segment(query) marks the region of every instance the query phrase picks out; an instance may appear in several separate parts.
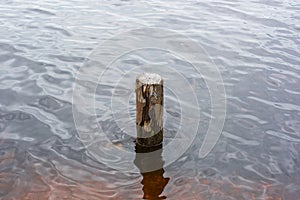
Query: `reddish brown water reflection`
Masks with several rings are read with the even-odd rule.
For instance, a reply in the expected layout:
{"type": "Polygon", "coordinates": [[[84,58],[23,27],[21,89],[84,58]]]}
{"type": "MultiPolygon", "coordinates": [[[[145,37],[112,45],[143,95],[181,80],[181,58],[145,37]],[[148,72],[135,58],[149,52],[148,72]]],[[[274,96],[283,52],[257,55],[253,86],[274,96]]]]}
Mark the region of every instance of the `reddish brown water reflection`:
{"type": "Polygon", "coordinates": [[[164,196],[161,196],[161,194],[168,183],[169,182],[169,178],[166,178],[162,175],[164,174],[164,170],[162,169],[152,172],[144,173],[142,174],[143,178],[142,182],[141,182],[143,186],[143,194],[144,192],[143,198],[146,199],[165,199],[168,197],[164,196]]]}
{"type": "MultiPolygon", "coordinates": [[[[152,172],[143,173],[138,177],[135,178],[135,182],[130,189],[126,188],[126,180],[123,180],[123,188],[119,188],[109,181],[72,181],[71,177],[66,177],[53,171],[48,173],[39,173],[40,169],[44,168],[42,163],[30,161],[33,165],[25,168],[27,176],[21,176],[8,170],[0,173],[0,192],[5,193],[13,190],[15,192],[1,199],[39,200],[48,199],[60,200],[61,199],[99,200],[112,199],[118,200],[125,199],[180,199],[195,200],[218,199],[275,200],[291,199],[286,192],[285,188],[262,181],[255,182],[248,182],[234,181],[224,177],[220,178],[213,177],[209,178],[201,177],[197,176],[193,177],[183,174],[188,174],[188,172],[168,171],[167,177],[163,168],[152,172]],[[180,173],[181,184],[176,183],[176,178],[180,173]]],[[[7,153],[2,155],[0,160],[1,166],[17,163],[16,153],[13,151],[7,151],[7,153]]],[[[103,177],[102,173],[96,173],[92,175],[98,177],[103,177]]],[[[79,173],[83,169],[76,168],[79,173]]],[[[114,176],[114,180],[117,180],[117,176],[114,176]]]]}
{"type": "MultiPolygon", "coordinates": [[[[284,192],[281,188],[273,187],[267,184],[259,184],[256,186],[258,190],[256,191],[252,191],[242,186],[234,185],[226,181],[203,179],[198,183],[196,182],[191,182],[188,184],[194,185],[193,190],[183,194],[179,193],[174,193],[170,194],[166,192],[165,196],[157,197],[162,192],[162,188],[167,184],[168,180],[164,178],[161,178],[161,171],[156,171],[156,172],[147,174],[142,181],[144,194],[138,192],[134,195],[139,196],[139,199],[172,199],[205,200],[213,198],[220,199],[235,199],[264,200],[284,200],[284,192]],[[206,186],[207,190],[203,190],[206,186]],[[265,192],[262,195],[261,191],[265,192]]],[[[110,199],[118,200],[125,199],[133,199],[124,194],[118,194],[114,192],[103,192],[106,187],[105,183],[93,182],[88,182],[75,185],[55,184],[52,181],[52,185],[49,185],[49,190],[45,191],[20,191],[20,196],[16,197],[17,199],[24,200],[58,199],[80,199],[84,200],[89,199],[89,200],[110,199]]],[[[171,188],[177,186],[171,185],[169,186],[169,190],[175,190],[179,188],[171,188]]],[[[0,190],[4,189],[2,186],[0,190]]]]}

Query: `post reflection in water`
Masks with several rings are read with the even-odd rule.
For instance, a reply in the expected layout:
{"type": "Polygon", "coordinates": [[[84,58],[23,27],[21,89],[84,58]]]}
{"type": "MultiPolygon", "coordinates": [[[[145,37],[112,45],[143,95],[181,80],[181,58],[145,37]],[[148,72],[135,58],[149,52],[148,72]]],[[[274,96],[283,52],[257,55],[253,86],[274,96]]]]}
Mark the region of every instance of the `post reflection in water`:
{"type": "Polygon", "coordinates": [[[134,163],[139,169],[143,178],[142,183],[144,196],[143,194],[143,199],[155,200],[158,199],[165,199],[168,197],[164,196],[160,196],[163,191],[165,187],[168,183],[170,178],[166,178],[163,176],[164,172],[163,166],[164,162],[162,158],[162,149],[163,151],[162,145],[160,145],[156,147],[148,147],[146,148],[136,144],[135,149],[136,153],[136,157],[135,158],[134,163]]]}

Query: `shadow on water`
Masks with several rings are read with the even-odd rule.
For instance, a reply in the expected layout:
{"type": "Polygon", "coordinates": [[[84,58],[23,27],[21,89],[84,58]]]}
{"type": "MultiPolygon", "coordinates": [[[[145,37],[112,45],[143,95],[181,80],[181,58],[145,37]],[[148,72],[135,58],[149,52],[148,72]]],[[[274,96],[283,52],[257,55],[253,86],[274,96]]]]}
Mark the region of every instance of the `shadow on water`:
{"type": "Polygon", "coordinates": [[[162,156],[163,146],[162,144],[158,146],[154,147],[148,147],[146,148],[141,146],[136,143],[135,148],[136,156],[134,162],[134,163],[139,169],[143,178],[142,182],[141,182],[143,186],[143,199],[155,200],[158,199],[164,199],[168,198],[165,196],[161,196],[162,193],[164,189],[168,183],[170,179],[170,178],[162,176],[164,175],[164,171],[163,166],[164,162],[162,156]],[[151,168],[157,170],[151,171],[151,168]]]}

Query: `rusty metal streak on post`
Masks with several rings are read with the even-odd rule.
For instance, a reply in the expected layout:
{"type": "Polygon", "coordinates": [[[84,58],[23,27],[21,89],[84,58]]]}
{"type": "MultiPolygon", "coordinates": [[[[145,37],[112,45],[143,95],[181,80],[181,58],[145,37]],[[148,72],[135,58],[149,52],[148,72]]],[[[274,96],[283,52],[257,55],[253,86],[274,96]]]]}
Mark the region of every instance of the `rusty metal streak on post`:
{"type": "Polygon", "coordinates": [[[163,85],[163,81],[160,75],[153,73],[144,73],[136,77],[136,119],[137,137],[136,144],[146,147],[151,147],[156,146],[162,144],[163,138],[163,85]]]}

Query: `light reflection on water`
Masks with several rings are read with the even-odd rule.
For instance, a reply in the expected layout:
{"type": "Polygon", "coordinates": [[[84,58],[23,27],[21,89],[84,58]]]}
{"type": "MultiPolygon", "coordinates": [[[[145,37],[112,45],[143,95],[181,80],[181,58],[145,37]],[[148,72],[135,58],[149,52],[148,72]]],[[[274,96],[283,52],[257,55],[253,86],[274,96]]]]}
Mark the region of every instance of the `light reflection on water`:
{"type": "MultiPolygon", "coordinates": [[[[278,199],[296,200],[300,192],[299,146],[300,142],[300,75],[299,2],[295,0],[277,1],[208,1],[204,2],[190,1],[112,1],[108,2],[80,1],[41,1],[33,3],[29,1],[7,0],[0,3],[0,144],[0,199],[141,199],[145,194],[165,196],[169,199],[278,199]],[[147,174],[133,173],[123,173],[91,158],[79,139],[73,122],[71,99],[75,74],[79,67],[99,42],[125,30],[145,26],[153,26],[175,30],[196,40],[205,48],[222,73],[228,100],[226,122],[222,136],[213,151],[204,159],[198,159],[198,149],[204,137],[200,133],[193,144],[181,158],[171,165],[151,174],[164,189],[160,195],[158,187],[152,190],[153,181],[147,174]]],[[[191,74],[188,81],[195,83],[201,98],[201,126],[205,131],[209,119],[210,109],[209,94],[202,79],[191,74]]],[[[125,65],[136,65],[150,61],[138,52],[118,62],[125,65]]],[[[169,113],[176,120],[178,106],[171,92],[166,94],[166,106],[169,113]]],[[[111,139],[116,141],[120,148],[134,148],[134,142],[129,138],[113,135],[111,139]]],[[[169,56],[168,61],[184,70],[189,64],[169,56]]],[[[99,120],[108,125],[110,119],[104,119],[100,112],[99,120]]],[[[171,131],[176,125],[176,121],[171,120],[168,124],[171,131]]],[[[106,94],[99,94],[105,100],[106,94]]],[[[173,137],[171,132],[165,137],[173,137]]]]}

